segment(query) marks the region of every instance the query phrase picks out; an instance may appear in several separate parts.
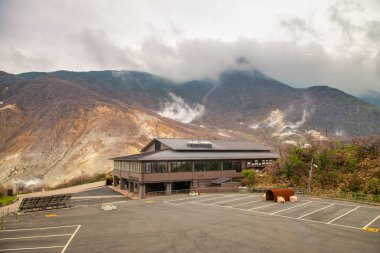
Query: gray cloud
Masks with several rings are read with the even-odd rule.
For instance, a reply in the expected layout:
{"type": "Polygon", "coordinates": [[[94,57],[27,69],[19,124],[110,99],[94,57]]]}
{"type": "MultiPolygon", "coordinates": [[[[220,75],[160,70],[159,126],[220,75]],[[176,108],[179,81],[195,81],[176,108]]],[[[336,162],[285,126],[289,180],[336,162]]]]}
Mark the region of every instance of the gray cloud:
{"type": "MultiPolygon", "coordinates": [[[[296,87],[304,87],[314,85],[329,85],[353,93],[358,94],[367,89],[380,91],[380,47],[378,43],[380,36],[380,26],[378,21],[369,19],[365,16],[366,6],[358,5],[358,1],[335,1],[321,10],[329,10],[324,14],[330,19],[322,21],[338,32],[337,38],[330,39],[319,25],[314,16],[303,13],[287,13],[276,16],[273,34],[279,34],[278,39],[269,39],[265,37],[256,37],[256,33],[266,33],[257,27],[252,31],[255,20],[248,24],[252,17],[248,10],[246,18],[239,19],[239,10],[244,18],[245,9],[234,6],[228,1],[223,1],[218,5],[211,1],[204,5],[202,1],[191,4],[185,2],[127,1],[114,1],[112,5],[105,1],[48,1],[0,1],[0,69],[8,72],[47,71],[62,69],[82,71],[108,69],[141,70],[168,77],[179,82],[207,77],[217,79],[220,72],[228,68],[255,67],[272,77],[296,87]],[[359,23],[353,18],[353,14],[366,17],[359,23]],[[198,16],[188,10],[192,8],[199,10],[198,16]],[[239,36],[229,36],[239,30],[239,36]]],[[[242,1],[241,5],[250,4],[242,1]]]]}
{"type": "Polygon", "coordinates": [[[280,25],[284,27],[292,36],[295,40],[299,40],[303,38],[306,35],[313,36],[313,37],[317,36],[317,35],[314,29],[311,24],[307,20],[297,17],[286,17],[288,18],[284,18],[280,19],[280,25]]]}
{"type": "Polygon", "coordinates": [[[367,23],[367,36],[375,42],[378,43],[380,40],[380,22],[378,21],[372,21],[367,23]]]}

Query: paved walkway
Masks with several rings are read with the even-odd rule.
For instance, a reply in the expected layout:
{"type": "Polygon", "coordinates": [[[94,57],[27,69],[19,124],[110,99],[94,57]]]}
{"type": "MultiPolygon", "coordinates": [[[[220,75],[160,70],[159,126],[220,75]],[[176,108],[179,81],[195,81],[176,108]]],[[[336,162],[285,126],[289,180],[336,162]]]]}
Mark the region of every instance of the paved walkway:
{"type": "Polygon", "coordinates": [[[135,193],[129,193],[129,191],[127,190],[121,190],[119,187],[109,186],[110,189],[114,189],[113,190],[122,194],[125,196],[126,196],[132,199],[139,199],[138,192],[137,194],[135,193]]]}
{"type": "Polygon", "coordinates": [[[100,181],[98,182],[90,183],[71,187],[53,190],[40,192],[36,192],[18,195],[19,199],[19,200],[14,203],[13,204],[2,207],[0,207],[0,216],[4,213],[6,214],[10,212],[14,212],[18,210],[19,205],[21,202],[23,198],[36,197],[46,196],[60,194],[76,193],[102,187],[105,185],[105,181],[100,181]]]}

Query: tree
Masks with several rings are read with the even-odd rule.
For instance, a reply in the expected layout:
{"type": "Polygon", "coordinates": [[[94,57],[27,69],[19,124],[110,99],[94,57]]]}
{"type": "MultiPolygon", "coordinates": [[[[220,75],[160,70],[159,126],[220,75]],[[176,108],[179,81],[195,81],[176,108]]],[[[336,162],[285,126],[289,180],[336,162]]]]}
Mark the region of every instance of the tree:
{"type": "Polygon", "coordinates": [[[255,173],[254,171],[249,169],[246,169],[242,171],[242,176],[246,185],[250,186],[254,183],[255,173]]]}

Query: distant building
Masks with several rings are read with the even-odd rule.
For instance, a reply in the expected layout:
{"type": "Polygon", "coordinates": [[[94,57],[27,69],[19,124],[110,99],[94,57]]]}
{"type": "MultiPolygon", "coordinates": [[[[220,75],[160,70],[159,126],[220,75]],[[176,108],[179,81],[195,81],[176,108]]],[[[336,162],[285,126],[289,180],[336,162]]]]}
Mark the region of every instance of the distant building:
{"type": "Polygon", "coordinates": [[[241,171],[248,168],[252,169],[261,170],[268,164],[272,163],[278,158],[278,154],[271,152],[269,148],[246,141],[234,140],[202,140],[158,138],[152,140],[142,149],[140,154],[126,156],[113,158],[114,162],[114,167],[113,174],[115,187],[118,183],[121,189],[127,189],[131,192],[138,194],[140,198],[144,198],[147,192],[160,191],[170,194],[172,190],[176,190],[189,189],[214,185],[219,185],[227,181],[241,181],[241,171]]]}

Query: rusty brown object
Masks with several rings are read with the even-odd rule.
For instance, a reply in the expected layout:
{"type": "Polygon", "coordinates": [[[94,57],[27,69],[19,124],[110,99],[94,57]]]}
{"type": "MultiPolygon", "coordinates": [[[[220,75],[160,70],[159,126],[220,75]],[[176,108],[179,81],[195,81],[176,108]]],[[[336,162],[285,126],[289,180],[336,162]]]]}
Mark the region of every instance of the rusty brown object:
{"type": "Polygon", "coordinates": [[[275,188],[266,191],[266,200],[275,200],[273,201],[277,202],[277,197],[280,196],[284,197],[285,201],[290,201],[290,196],[292,196],[294,195],[294,191],[292,189],[288,188],[275,188]]]}

